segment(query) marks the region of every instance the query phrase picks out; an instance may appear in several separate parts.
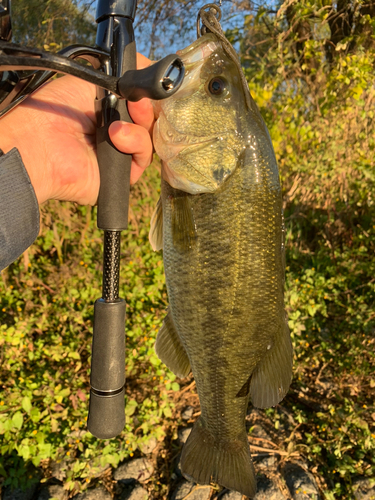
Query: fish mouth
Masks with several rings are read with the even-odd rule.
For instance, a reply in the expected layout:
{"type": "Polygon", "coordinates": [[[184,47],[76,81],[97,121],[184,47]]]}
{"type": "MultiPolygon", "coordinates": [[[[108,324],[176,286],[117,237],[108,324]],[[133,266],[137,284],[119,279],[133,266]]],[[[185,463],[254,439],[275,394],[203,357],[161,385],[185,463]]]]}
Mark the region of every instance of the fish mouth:
{"type": "Polygon", "coordinates": [[[228,135],[228,131],[223,132],[219,131],[212,135],[203,137],[201,136],[195,136],[188,133],[183,133],[177,130],[165,117],[161,112],[157,125],[158,125],[158,132],[162,141],[170,147],[185,147],[204,144],[215,141],[219,140],[223,140],[228,135]]]}

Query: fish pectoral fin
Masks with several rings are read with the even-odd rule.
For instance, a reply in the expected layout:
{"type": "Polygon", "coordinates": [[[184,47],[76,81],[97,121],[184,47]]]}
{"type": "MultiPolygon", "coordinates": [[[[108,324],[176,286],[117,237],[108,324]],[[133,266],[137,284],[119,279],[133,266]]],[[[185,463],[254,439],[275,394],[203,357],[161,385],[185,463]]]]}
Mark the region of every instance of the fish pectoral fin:
{"type": "Polygon", "coordinates": [[[252,402],[255,407],[264,408],[274,406],[282,400],[288,391],[292,377],[293,352],[288,325],[286,319],[281,334],[275,338],[275,343],[271,347],[264,359],[257,365],[251,377],[250,384],[250,393],[252,402]]]}
{"type": "Polygon", "coordinates": [[[151,246],[154,251],[160,251],[163,247],[163,218],[162,201],[160,196],[158,201],[154,212],[151,219],[150,230],[149,235],[149,239],[151,246]]]}
{"type": "Polygon", "coordinates": [[[193,247],[197,236],[193,212],[188,194],[180,192],[181,195],[171,197],[171,227],[173,243],[176,248],[180,250],[186,250],[193,247]]]}
{"type": "Polygon", "coordinates": [[[195,424],[183,449],[181,459],[181,470],[183,475],[188,478],[199,484],[218,484],[228,489],[237,491],[250,498],[254,496],[256,492],[256,479],[248,442],[246,432],[234,440],[220,441],[211,434],[205,425],[204,421],[201,416],[195,424]]]}
{"type": "Polygon", "coordinates": [[[178,377],[183,378],[187,376],[190,372],[190,362],[185,349],[182,344],[172,319],[170,311],[168,312],[158,333],[154,348],[156,353],[162,362],[178,377]]]}

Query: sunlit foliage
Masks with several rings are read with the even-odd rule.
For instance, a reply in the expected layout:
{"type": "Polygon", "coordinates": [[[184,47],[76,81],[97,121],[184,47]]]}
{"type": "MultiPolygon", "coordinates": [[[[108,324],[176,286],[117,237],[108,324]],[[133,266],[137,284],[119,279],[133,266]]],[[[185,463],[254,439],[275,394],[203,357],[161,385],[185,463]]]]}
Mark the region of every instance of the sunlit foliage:
{"type": "MultiPolygon", "coordinates": [[[[257,4],[223,2],[229,24],[227,35],[240,50],[241,61],[253,95],[269,127],[281,173],[287,234],[286,306],[295,350],[295,375],[289,394],[279,406],[262,413],[276,431],[273,438],[280,448],[307,461],[326,499],[353,499],[353,483],[357,477],[375,477],[375,377],[375,317],[374,94],[375,67],[374,24],[375,7],[372,1],[287,1],[283,3],[257,4]],[[230,8],[241,15],[230,19],[230,8]]],[[[130,226],[124,238],[121,272],[122,293],[127,299],[127,375],[127,426],[121,439],[101,443],[85,432],[93,301],[100,296],[101,241],[92,210],[52,202],[43,209],[43,230],[35,245],[3,274],[0,283],[0,377],[3,386],[0,399],[1,473],[5,484],[17,485],[30,479],[24,472],[59,460],[65,472],[65,488],[78,490],[92,483],[105,463],[116,466],[120,460],[138,452],[149,439],[159,439],[176,427],[179,416],[173,401],[179,398],[179,383],[158,360],[151,349],[167,305],[161,255],[152,252],[147,240],[148,223],[159,189],[157,170],[149,170],[133,193],[130,226]]],[[[80,3],[64,0],[38,2],[20,0],[14,3],[14,34],[17,41],[55,49],[76,41],[92,42],[95,32],[93,2],[80,3]]],[[[189,0],[164,0],[160,2],[139,2],[137,18],[152,53],[169,52],[168,40],[183,41],[186,25],[193,29],[198,4],[189,0]]],[[[167,470],[150,485],[154,498],[165,498],[171,471],[167,470]]]]}

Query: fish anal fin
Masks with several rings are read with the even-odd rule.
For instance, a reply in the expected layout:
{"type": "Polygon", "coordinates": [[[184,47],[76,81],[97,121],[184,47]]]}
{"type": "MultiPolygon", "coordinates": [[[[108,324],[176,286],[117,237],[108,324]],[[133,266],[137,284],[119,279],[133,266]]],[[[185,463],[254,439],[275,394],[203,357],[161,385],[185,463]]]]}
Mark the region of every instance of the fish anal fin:
{"type": "Polygon", "coordinates": [[[163,218],[162,201],[160,197],[159,199],[154,212],[151,219],[150,230],[149,235],[149,239],[151,246],[154,251],[160,251],[163,247],[163,218]]]}
{"type": "Polygon", "coordinates": [[[282,400],[288,391],[292,378],[293,350],[287,321],[285,320],[282,331],[275,339],[274,343],[270,348],[265,357],[259,363],[252,374],[250,384],[250,389],[251,399],[254,406],[260,408],[265,408],[274,406],[282,400]]]}
{"type": "Polygon", "coordinates": [[[256,481],[254,469],[251,458],[247,436],[245,432],[241,438],[232,441],[218,442],[205,426],[202,418],[199,418],[193,428],[182,451],[181,464],[181,469],[184,476],[200,484],[218,484],[228,489],[237,491],[251,498],[256,494],[256,481]]]}
{"type": "Polygon", "coordinates": [[[187,376],[190,372],[190,361],[178,335],[170,312],[168,312],[158,333],[154,348],[156,353],[163,363],[178,377],[183,378],[187,376]]]}
{"type": "Polygon", "coordinates": [[[181,250],[186,250],[192,248],[195,244],[197,235],[196,234],[196,230],[193,212],[190,201],[189,195],[180,191],[179,194],[170,197],[171,207],[171,227],[173,243],[175,247],[181,250]]]}

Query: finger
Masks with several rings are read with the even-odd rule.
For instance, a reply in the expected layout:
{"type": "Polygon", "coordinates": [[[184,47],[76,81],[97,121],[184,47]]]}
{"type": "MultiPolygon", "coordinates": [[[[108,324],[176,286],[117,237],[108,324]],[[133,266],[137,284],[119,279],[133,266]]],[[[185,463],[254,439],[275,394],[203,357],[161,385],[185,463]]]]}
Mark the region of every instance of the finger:
{"type": "Polygon", "coordinates": [[[152,62],[152,61],[143,55],[139,53],[137,53],[137,69],[142,69],[149,66],[152,62]]]}
{"type": "MultiPolygon", "coordinates": [[[[128,102],[128,107],[131,117],[135,123],[144,127],[151,133],[153,127],[154,121],[154,113],[152,105],[150,100],[145,98],[137,102],[128,102]]],[[[142,69],[151,65],[152,61],[143,55],[137,52],[137,68],[142,69]]]]}
{"type": "Polygon", "coordinates": [[[109,135],[112,142],[117,149],[123,153],[132,154],[131,179],[132,184],[136,182],[142,174],[146,167],[150,165],[153,155],[153,148],[151,138],[146,129],[139,125],[118,121],[114,121],[109,128],[109,135]]]}
{"type": "Polygon", "coordinates": [[[132,102],[128,101],[128,109],[131,117],[136,124],[140,125],[146,129],[151,134],[154,122],[154,112],[153,107],[150,100],[145,98],[137,102],[132,102]]]}

